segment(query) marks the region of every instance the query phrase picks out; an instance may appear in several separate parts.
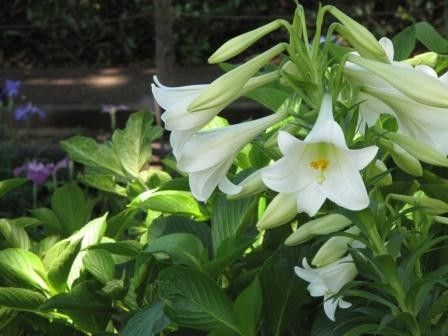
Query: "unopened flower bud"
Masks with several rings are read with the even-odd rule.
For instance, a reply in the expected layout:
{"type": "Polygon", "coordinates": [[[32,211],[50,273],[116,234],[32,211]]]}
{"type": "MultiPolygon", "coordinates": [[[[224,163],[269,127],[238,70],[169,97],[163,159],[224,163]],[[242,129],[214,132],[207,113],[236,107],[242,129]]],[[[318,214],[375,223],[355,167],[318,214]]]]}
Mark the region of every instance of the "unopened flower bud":
{"type": "Polygon", "coordinates": [[[229,199],[238,199],[247,197],[258,194],[266,190],[266,186],[264,184],[262,180],[261,173],[261,169],[251,174],[237,185],[242,188],[238,193],[234,194],[230,194],[226,197],[229,199]]]}
{"type": "Polygon", "coordinates": [[[386,186],[392,184],[392,177],[386,166],[383,161],[379,160],[375,160],[374,164],[368,166],[367,170],[366,171],[366,178],[370,180],[371,179],[376,179],[376,184],[379,186],[386,186]]]}
{"type": "Polygon", "coordinates": [[[423,169],[419,161],[400,146],[387,140],[381,139],[380,142],[389,152],[393,160],[398,167],[402,170],[410,175],[415,176],[421,176],[423,173],[423,169]]]}
{"type": "Polygon", "coordinates": [[[407,195],[390,194],[389,198],[410,204],[416,207],[423,208],[425,212],[431,215],[439,215],[448,212],[448,204],[440,200],[432,198],[427,197],[405,196],[407,195]]]}
{"type": "Polygon", "coordinates": [[[293,245],[297,245],[305,242],[309,240],[318,235],[324,235],[339,231],[351,224],[351,220],[342,215],[338,214],[330,214],[325,216],[312,220],[300,226],[286,239],[285,244],[290,246],[293,245]]]}
{"type": "Polygon", "coordinates": [[[256,225],[259,230],[264,230],[282,225],[287,223],[295,217],[297,213],[297,200],[296,193],[279,193],[270,203],[266,209],[262,217],[256,225]]]}
{"type": "Polygon", "coordinates": [[[235,37],[229,40],[220,47],[209,57],[208,62],[211,64],[223,62],[239,54],[249,47],[261,38],[275,30],[283,26],[286,22],[280,19],[271,22],[258,28],[245,33],[235,37]]]}

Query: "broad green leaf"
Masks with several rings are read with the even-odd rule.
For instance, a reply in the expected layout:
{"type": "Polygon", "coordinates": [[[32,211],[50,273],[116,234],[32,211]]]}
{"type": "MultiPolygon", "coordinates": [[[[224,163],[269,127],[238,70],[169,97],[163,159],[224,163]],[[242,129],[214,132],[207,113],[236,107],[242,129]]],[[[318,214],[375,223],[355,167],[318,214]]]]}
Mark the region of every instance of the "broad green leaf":
{"type": "Polygon", "coordinates": [[[118,176],[124,176],[124,173],[122,169],[118,155],[106,144],[98,144],[91,138],[80,136],[75,136],[61,142],[61,146],[69,155],[72,160],[88,166],[101,169],[103,171],[110,172],[118,176]]]}
{"type": "Polygon", "coordinates": [[[48,272],[48,278],[52,285],[54,287],[61,291],[65,289],[67,280],[70,270],[79,250],[79,244],[82,238],[81,236],[77,236],[65,239],[58,242],[49,249],[46,253],[43,262],[48,272]]]}
{"type": "Polygon", "coordinates": [[[139,310],[129,319],[121,333],[122,336],[152,336],[157,334],[163,331],[171,322],[168,318],[163,311],[164,307],[163,303],[159,301],[155,301],[149,305],[139,310]]]}
{"type": "Polygon", "coordinates": [[[160,137],[163,131],[160,127],[152,125],[152,118],[150,114],[144,110],[140,112],[134,113],[128,119],[125,130],[116,129],[112,137],[112,147],[118,158],[125,172],[134,178],[138,177],[140,171],[143,167],[150,159],[152,154],[151,147],[151,141],[160,137]]]}
{"type": "Polygon", "coordinates": [[[82,237],[80,249],[82,250],[76,256],[69,273],[67,281],[68,286],[71,287],[73,283],[80,275],[83,268],[83,260],[85,256],[87,248],[98,243],[104,235],[106,228],[106,219],[108,214],[107,213],[101,217],[95,219],[91,221],[86,225],[78,232],[73,237],[82,237]]]}
{"type": "Polygon", "coordinates": [[[70,234],[84,226],[90,218],[93,204],[84,194],[82,190],[74,183],[68,183],[57,189],[53,194],[51,200],[52,209],[56,215],[65,230],[66,233],[70,234]]]}
{"type": "Polygon", "coordinates": [[[108,224],[106,234],[107,236],[117,240],[121,239],[122,236],[129,227],[137,223],[134,218],[139,211],[139,209],[124,209],[117,214],[112,217],[108,219],[108,224]]]}
{"type": "Polygon", "coordinates": [[[142,244],[136,241],[132,240],[123,240],[125,241],[110,242],[106,242],[97,244],[90,247],[89,246],[89,250],[103,249],[113,254],[121,255],[126,256],[135,257],[139,254],[142,249],[142,244]]]}
{"type": "Polygon", "coordinates": [[[31,290],[23,288],[5,287],[0,287],[0,307],[6,307],[11,308],[19,310],[28,310],[32,311],[37,309],[41,303],[45,301],[45,296],[38,292],[31,290]]]}
{"type": "Polygon", "coordinates": [[[215,282],[199,271],[176,266],[162,270],[159,275],[158,281],[159,291],[162,300],[166,306],[165,311],[170,319],[174,322],[184,327],[209,331],[216,329],[223,328],[227,330],[227,335],[243,335],[238,326],[233,311],[232,303],[215,282]]]}
{"type": "Polygon", "coordinates": [[[41,221],[45,228],[51,230],[49,231],[59,233],[63,234],[66,234],[66,232],[56,215],[51,209],[45,208],[40,208],[36,209],[30,210],[33,217],[41,221]]]}
{"type": "Polygon", "coordinates": [[[112,257],[108,251],[100,249],[93,250],[89,250],[84,257],[83,262],[85,268],[89,272],[102,283],[105,284],[109,281],[113,280],[115,275],[115,266],[114,261],[112,257]]]}
{"type": "Polygon", "coordinates": [[[394,48],[394,56],[395,60],[400,61],[405,59],[409,57],[414,49],[416,44],[415,37],[415,30],[414,26],[410,26],[403,30],[392,38],[394,48]]]}
{"type": "Polygon", "coordinates": [[[180,264],[189,266],[203,271],[204,264],[208,261],[207,252],[199,239],[192,234],[184,233],[174,233],[162,236],[150,241],[147,247],[143,252],[152,254],[162,252],[168,254],[171,260],[174,264],[180,264]]]}
{"type": "Polygon", "coordinates": [[[263,316],[266,316],[269,327],[271,331],[270,335],[278,336],[282,335],[291,322],[296,322],[300,317],[301,306],[306,303],[306,300],[309,296],[306,290],[307,283],[303,281],[294,273],[294,269],[306,254],[301,246],[294,247],[282,247],[278,250],[268,259],[264,262],[260,276],[263,292],[263,303],[264,311],[263,316]]]}
{"type": "Polygon", "coordinates": [[[221,195],[214,205],[213,215],[211,219],[212,232],[213,248],[215,253],[223,241],[232,236],[239,235],[249,226],[255,225],[256,221],[256,217],[257,197],[249,197],[237,200],[228,200],[225,195],[221,195]]]}
{"type": "Polygon", "coordinates": [[[0,251],[0,277],[4,277],[14,284],[18,282],[25,283],[40,290],[50,290],[47,282],[45,268],[38,256],[26,250],[18,248],[9,248],[0,251]]]}
{"type": "Polygon", "coordinates": [[[86,185],[93,188],[122,196],[127,196],[126,188],[123,187],[117,183],[114,175],[96,174],[78,174],[77,180],[86,185]]]}
{"type": "Polygon", "coordinates": [[[15,247],[22,248],[26,250],[30,249],[31,245],[30,239],[27,233],[24,228],[18,225],[13,222],[6,219],[0,219],[0,232],[5,239],[8,243],[10,247],[15,247]]]}
{"type": "Polygon", "coordinates": [[[256,336],[257,325],[260,318],[262,306],[262,290],[260,282],[258,278],[259,277],[255,277],[251,284],[242,291],[237,298],[234,305],[234,310],[235,314],[238,324],[243,332],[244,336],[256,336]]]}
{"type": "Polygon", "coordinates": [[[162,216],[155,219],[149,229],[149,234],[152,239],[165,235],[173,233],[189,233],[195,236],[200,239],[203,245],[207,247],[207,249],[211,254],[211,235],[209,226],[203,222],[198,222],[191,219],[187,217],[174,215],[172,216],[162,216]]]}
{"type": "Polygon", "coordinates": [[[15,189],[24,184],[27,180],[24,178],[11,178],[13,179],[9,179],[1,181],[0,182],[0,198],[2,197],[11,191],[15,189]]]}
{"type": "Polygon", "coordinates": [[[191,215],[198,219],[206,219],[207,217],[202,208],[190,192],[169,190],[155,192],[151,191],[147,191],[141,194],[130,203],[128,207],[137,208],[148,209],[165,213],[182,214],[191,215]]]}

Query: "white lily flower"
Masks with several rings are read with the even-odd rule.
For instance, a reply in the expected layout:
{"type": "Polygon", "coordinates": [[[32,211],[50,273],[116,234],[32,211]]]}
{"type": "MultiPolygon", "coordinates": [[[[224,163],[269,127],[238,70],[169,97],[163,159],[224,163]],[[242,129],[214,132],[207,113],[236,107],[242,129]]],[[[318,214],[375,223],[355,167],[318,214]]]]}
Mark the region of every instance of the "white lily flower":
{"type": "MultiPolygon", "coordinates": [[[[153,77],[155,84],[151,84],[153,96],[157,102],[165,111],[161,117],[165,124],[166,129],[171,131],[170,140],[174,155],[178,159],[181,152],[182,145],[191,135],[205,126],[228,105],[232,101],[206,109],[193,112],[189,112],[187,108],[203,91],[209,87],[209,84],[205,84],[176,87],[168,87],[161,84],[156,76],[153,77]]],[[[279,71],[273,72],[258,76],[250,79],[235,99],[256,88],[262,86],[279,78],[279,71]]]]}
{"type": "Polygon", "coordinates": [[[255,120],[238,124],[215,129],[197,132],[191,135],[182,145],[177,165],[179,169],[189,174],[189,180],[191,191],[196,198],[201,201],[206,201],[209,197],[215,188],[219,185],[220,190],[228,194],[238,194],[243,188],[234,184],[229,181],[226,176],[227,172],[231,166],[234,159],[244,146],[260,133],[286,117],[288,113],[275,113],[275,114],[255,120]]]}
{"type": "MultiPolygon", "coordinates": [[[[448,153],[448,134],[445,129],[448,125],[448,108],[436,107],[422,103],[403,93],[383,79],[373,73],[358,66],[352,63],[347,63],[344,71],[347,77],[356,85],[361,86],[361,91],[358,97],[360,116],[358,122],[359,130],[363,132],[365,125],[372,126],[375,124],[381,114],[389,114],[396,118],[398,125],[398,133],[410,136],[436,149],[446,156],[448,153]]],[[[393,62],[394,51],[392,43],[389,39],[383,38],[379,41],[391,61],[393,67],[400,68],[423,75],[433,81],[437,79],[440,85],[446,85],[446,92],[448,92],[448,87],[447,83],[448,73],[438,78],[434,70],[428,66],[424,65],[419,65],[414,68],[409,64],[404,62],[393,62]]],[[[415,91],[419,91],[425,85],[422,81],[420,85],[415,87],[415,91]]]]}
{"type": "Polygon", "coordinates": [[[344,301],[341,297],[335,298],[330,298],[339,292],[343,286],[354,279],[358,273],[358,272],[351,256],[347,256],[323,267],[315,268],[311,268],[305,257],[302,262],[303,268],[297,266],[294,269],[296,274],[302,279],[310,283],[307,288],[311,296],[316,297],[323,296],[324,300],[324,309],[325,313],[330,320],[335,321],[335,312],[338,306],[343,309],[351,307],[351,303],[344,301]]]}
{"type": "Polygon", "coordinates": [[[351,150],[347,147],[342,129],[333,119],[331,95],[326,94],[323,99],[317,120],[312,130],[303,141],[298,139],[284,131],[279,132],[278,139],[278,145],[284,157],[265,169],[262,174],[263,182],[271,189],[281,193],[296,193],[297,201],[297,208],[307,213],[311,216],[315,215],[327,198],[342,207],[352,210],[360,210],[366,208],[369,203],[369,198],[359,170],[363,169],[376,155],[378,148],[374,146],[355,150],[351,150]]]}

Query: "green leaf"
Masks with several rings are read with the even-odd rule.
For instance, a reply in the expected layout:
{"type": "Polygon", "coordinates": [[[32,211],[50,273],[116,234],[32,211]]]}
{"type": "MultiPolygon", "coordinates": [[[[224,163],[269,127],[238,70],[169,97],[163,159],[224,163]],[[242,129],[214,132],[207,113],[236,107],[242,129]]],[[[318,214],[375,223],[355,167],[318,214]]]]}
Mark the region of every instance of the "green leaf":
{"type": "Polygon", "coordinates": [[[165,311],[170,319],[174,322],[184,327],[209,331],[216,329],[223,328],[227,330],[227,335],[243,335],[236,323],[236,319],[233,312],[231,301],[212,280],[202,273],[191,269],[187,269],[179,266],[175,266],[163,270],[159,275],[158,282],[161,298],[164,302],[166,306],[165,311]]]}
{"type": "Polygon", "coordinates": [[[27,310],[31,311],[35,310],[39,307],[41,303],[45,301],[45,296],[38,292],[31,290],[22,288],[6,287],[0,287],[0,307],[6,307],[11,308],[19,310],[27,310]]]}
{"type": "Polygon", "coordinates": [[[66,234],[66,233],[55,213],[50,209],[46,208],[37,208],[39,209],[35,209],[31,210],[31,212],[32,216],[42,222],[42,223],[46,228],[53,232],[64,234],[66,234]]]}
{"type": "Polygon", "coordinates": [[[128,228],[136,222],[134,218],[139,211],[139,209],[124,209],[117,214],[112,217],[108,220],[108,223],[106,235],[116,240],[119,240],[128,228]]]}
{"type": "Polygon", "coordinates": [[[174,233],[172,234],[165,235],[150,241],[147,248],[143,252],[152,254],[162,252],[168,254],[174,264],[180,264],[189,266],[203,271],[203,265],[208,261],[207,252],[199,239],[192,234],[184,233],[174,233]]]}
{"type": "Polygon", "coordinates": [[[38,256],[26,250],[18,248],[9,248],[0,251],[0,276],[2,276],[14,284],[17,282],[24,283],[33,287],[39,290],[43,289],[48,291],[49,287],[47,282],[45,268],[38,256]]]}
{"type": "Polygon", "coordinates": [[[163,310],[164,306],[163,303],[159,301],[155,301],[149,305],[139,310],[129,319],[121,333],[122,336],[152,336],[157,334],[163,331],[171,322],[165,314],[163,310]]]}
{"type": "Polygon", "coordinates": [[[11,191],[15,189],[24,184],[27,180],[24,178],[11,178],[13,179],[9,179],[1,181],[0,182],[0,198],[2,197],[11,191]]]}
{"type": "Polygon", "coordinates": [[[26,250],[30,249],[31,245],[30,239],[27,233],[24,228],[6,219],[0,219],[0,232],[8,243],[10,247],[15,247],[22,248],[26,250]]]}
{"type": "Polygon", "coordinates": [[[256,215],[257,197],[249,197],[237,200],[228,200],[225,195],[221,195],[214,204],[213,215],[211,221],[213,246],[215,253],[220,245],[229,237],[241,234],[248,226],[254,226],[256,221],[256,215]]]}
{"type": "Polygon", "coordinates": [[[57,189],[53,194],[51,200],[52,209],[65,230],[66,233],[70,234],[84,226],[90,218],[93,204],[84,194],[80,188],[75,183],[68,183],[57,189]]]}
{"type": "Polygon", "coordinates": [[[280,88],[265,86],[263,86],[252,91],[245,95],[263,105],[269,109],[273,111],[277,111],[290,94],[284,87],[280,88]]]}
{"type": "Polygon", "coordinates": [[[89,272],[102,283],[105,284],[109,281],[113,280],[115,275],[115,266],[114,261],[111,255],[108,251],[100,249],[94,250],[89,250],[84,257],[83,262],[85,268],[89,272]]]}
{"type": "Polygon", "coordinates": [[[73,161],[78,162],[87,166],[100,169],[102,171],[109,172],[116,175],[125,177],[118,156],[107,144],[97,144],[93,139],[81,136],[75,136],[61,142],[61,146],[69,155],[73,161]]]}
{"type": "Polygon", "coordinates": [[[257,325],[260,318],[262,305],[262,291],[260,282],[258,277],[255,277],[251,284],[240,293],[235,302],[234,306],[234,310],[237,321],[244,335],[247,336],[256,335],[257,325]]]}
{"type": "Polygon", "coordinates": [[[141,208],[146,210],[148,209],[165,213],[182,214],[191,215],[198,219],[206,219],[207,215],[203,211],[199,204],[190,192],[169,190],[155,192],[151,191],[146,191],[141,194],[130,203],[128,207],[135,208],[141,208]]]}
{"type": "Polygon", "coordinates": [[[138,242],[133,240],[123,240],[125,241],[110,242],[100,243],[89,247],[89,250],[103,249],[113,254],[125,256],[136,257],[140,253],[142,249],[142,245],[138,242]]]}
{"type": "Polygon", "coordinates": [[[120,196],[127,196],[127,192],[125,188],[118,184],[114,175],[96,174],[77,174],[77,180],[86,185],[93,188],[107,192],[119,195],[120,196]]]}
{"type": "Polygon", "coordinates": [[[52,285],[54,287],[61,291],[65,289],[68,276],[79,249],[79,244],[82,238],[83,237],[77,235],[77,236],[62,240],[58,242],[49,249],[45,255],[43,262],[48,272],[48,278],[52,285]]]}
{"type": "Polygon", "coordinates": [[[163,129],[157,126],[152,126],[152,118],[150,114],[144,110],[140,112],[134,113],[128,119],[125,130],[115,130],[112,139],[113,142],[112,147],[120,161],[124,171],[134,178],[138,177],[140,171],[143,167],[150,159],[152,154],[151,147],[151,141],[158,138],[162,135],[163,129]]]}
{"type": "Polygon", "coordinates": [[[91,221],[80,230],[74,237],[78,236],[82,237],[81,244],[81,250],[77,255],[74,260],[68,276],[67,283],[70,288],[73,283],[80,275],[83,268],[83,260],[85,256],[87,248],[98,243],[104,235],[107,226],[106,219],[108,214],[107,213],[100,217],[95,219],[91,221]]]}
{"type": "Polygon", "coordinates": [[[308,296],[306,289],[307,283],[298,278],[294,272],[294,268],[302,259],[305,255],[305,252],[300,245],[293,247],[282,247],[273,254],[263,265],[260,276],[263,292],[263,300],[265,311],[263,316],[266,316],[272,335],[276,336],[283,335],[283,333],[290,323],[297,322],[302,305],[306,303],[306,299],[308,296]]]}
{"type": "Polygon", "coordinates": [[[394,56],[395,60],[400,61],[405,59],[409,57],[414,49],[416,44],[415,37],[415,30],[414,26],[410,26],[405,29],[396,35],[392,39],[394,47],[394,56]]]}

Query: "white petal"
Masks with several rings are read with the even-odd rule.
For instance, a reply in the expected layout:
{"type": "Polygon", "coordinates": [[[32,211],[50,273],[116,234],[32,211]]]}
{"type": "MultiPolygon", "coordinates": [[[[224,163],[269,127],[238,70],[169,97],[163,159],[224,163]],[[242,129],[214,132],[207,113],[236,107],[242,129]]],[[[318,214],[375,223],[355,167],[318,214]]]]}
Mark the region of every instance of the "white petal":
{"type": "Polygon", "coordinates": [[[236,185],[229,180],[225,175],[224,177],[220,182],[218,186],[221,191],[226,194],[231,195],[237,194],[242,191],[243,187],[236,185]]]}
{"type": "Polygon", "coordinates": [[[339,298],[339,307],[343,309],[346,309],[352,306],[352,304],[350,302],[346,301],[341,298],[339,298]]]}
{"type": "Polygon", "coordinates": [[[181,92],[173,91],[167,91],[156,86],[156,85],[152,84],[151,87],[154,98],[161,107],[166,110],[179,102],[179,100],[190,102],[199,95],[200,91],[199,90],[195,91],[179,91],[181,92]]]}
{"type": "Polygon", "coordinates": [[[278,145],[280,150],[283,155],[292,155],[301,156],[306,146],[306,143],[296,138],[287,132],[281,130],[278,134],[278,145]]]}
{"type": "Polygon", "coordinates": [[[293,268],[295,269],[294,270],[297,276],[298,276],[302,279],[310,283],[320,280],[317,274],[311,269],[305,269],[297,266],[293,268]]]}
{"type": "Polygon", "coordinates": [[[392,62],[394,57],[394,48],[393,44],[391,40],[385,37],[382,37],[379,41],[379,43],[385,52],[390,62],[392,62]]]}
{"type": "Polygon", "coordinates": [[[416,64],[415,69],[424,73],[432,77],[438,78],[438,76],[435,70],[429,66],[427,65],[417,65],[416,64]]]}
{"type": "Polygon", "coordinates": [[[329,159],[330,163],[326,173],[326,179],[320,187],[326,196],[329,199],[340,206],[350,210],[360,210],[366,208],[369,203],[369,198],[365,186],[356,166],[347,152],[338,148],[335,148],[329,152],[329,159]]]}
{"type": "Polygon", "coordinates": [[[324,296],[328,289],[327,288],[322,282],[311,282],[309,286],[307,286],[307,290],[309,291],[310,295],[310,296],[315,297],[324,296]]]}
{"type": "Polygon", "coordinates": [[[191,173],[189,175],[189,183],[191,191],[194,197],[200,201],[206,202],[216,187],[221,181],[225,176],[232,162],[225,162],[224,164],[215,166],[205,170],[191,173]]]}
{"type": "Polygon", "coordinates": [[[193,129],[192,130],[180,131],[172,131],[170,135],[170,143],[176,160],[179,160],[181,156],[182,149],[184,144],[188,139],[188,138],[197,130],[193,129]]]}
{"type": "Polygon", "coordinates": [[[325,299],[324,304],[324,310],[327,317],[334,322],[335,320],[335,315],[336,309],[338,305],[338,301],[332,298],[323,298],[325,299]]]}
{"type": "Polygon", "coordinates": [[[358,170],[360,170],[367,166],[375,157],[378,151],[378,147],[376,146],[371,146],[364,148],[360,149],[350,150],[348,151],[349,155],[352,159],[353,162],[356,166],[358,170]]]}
{"type": "Polygon", "coordinates": [[[330,95],[326,94],[323,99],[321,105],[318,117],[315,124],[310,132],[305,139],[305,142],[310,143],[314,143],[325,142],[332,143],[339,147],[343,148],[347,148],[345,140],[344,134],[340,126],[334,121],[332,109],[332,99],[330,95]]]}
{"type": "Polygon", "coordinates": [[[262,173],[262,178],[265,185],[272,190],[282,193],[294,193],[310,184],[314,179],[314,177],[309,169],[306,165],[307,160],[303,156],[288,156],[280,159],[270,166],[265,168],[262,173]]]}
{"type": "Polygon", "coordinates": [[[307,213],[312,218],[318,211],[320,209],[326,198],[325,194],[321,190],[316,182],[312,181],[308,186],[297,192],[297,208],[307,213]]]}
{"type": "Polygon", "coordinates": [[[378,119],[381,114],[389,114],[395,116],[395,114],[391,108],[379,99],[369,94],[362,92],[360,92],[358,96],[358,102],[360,102],[359,109],[358,127],[359,131],[363,134],[364,132],[365,124],[370,127],[374,125],[378,119]]]}
{"type": "Polygon", "coordinates": [[[153,79],[157,86],[167,91],[174,91],[178,92],[185,91],[193,91],[202,90],[209,86],[209,84],[198,84],[185,86],[173,87],[169,87],[164,85],[159,81],[157,76],[153,76],[153,79]]]}

